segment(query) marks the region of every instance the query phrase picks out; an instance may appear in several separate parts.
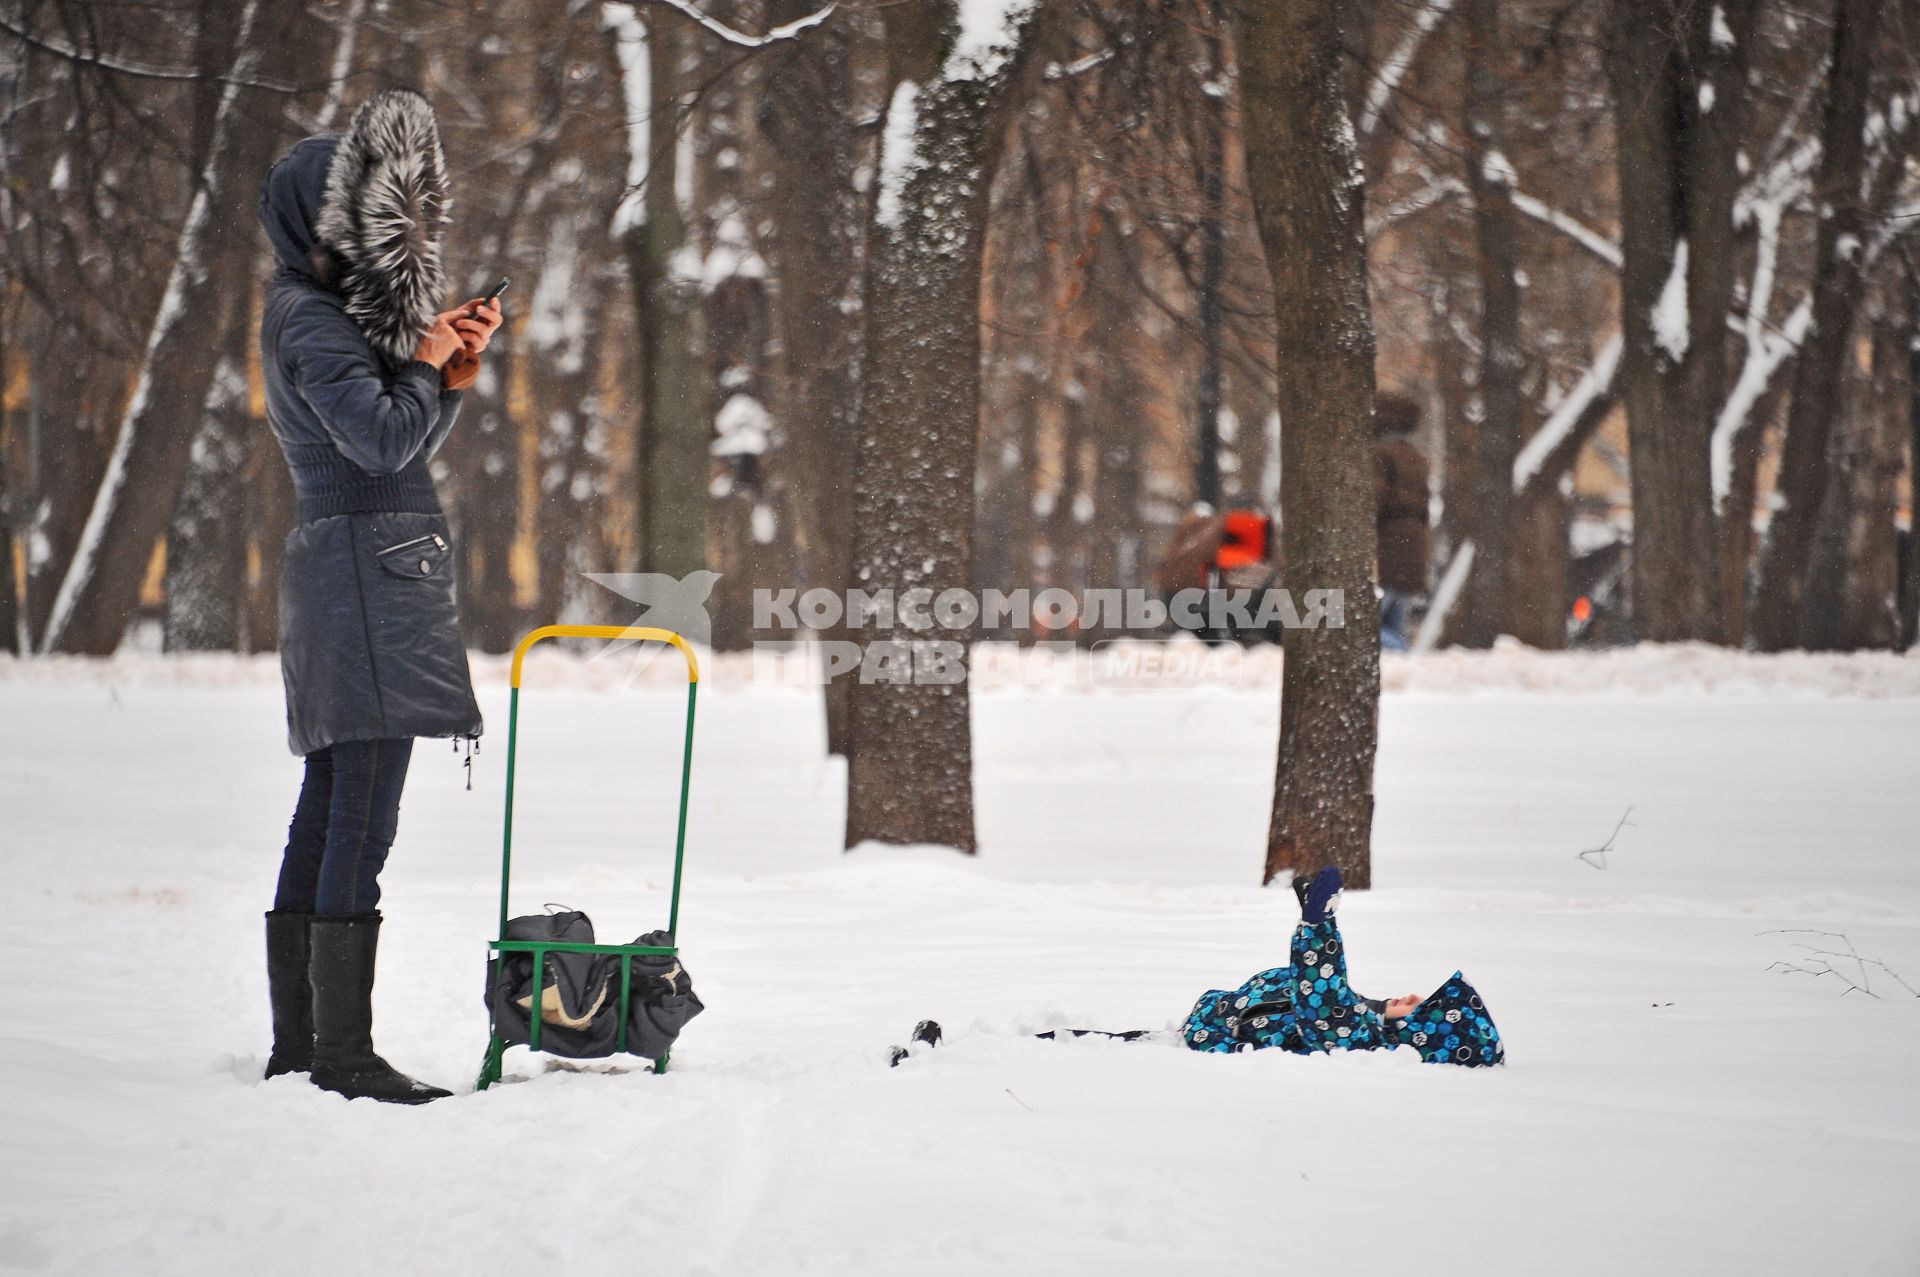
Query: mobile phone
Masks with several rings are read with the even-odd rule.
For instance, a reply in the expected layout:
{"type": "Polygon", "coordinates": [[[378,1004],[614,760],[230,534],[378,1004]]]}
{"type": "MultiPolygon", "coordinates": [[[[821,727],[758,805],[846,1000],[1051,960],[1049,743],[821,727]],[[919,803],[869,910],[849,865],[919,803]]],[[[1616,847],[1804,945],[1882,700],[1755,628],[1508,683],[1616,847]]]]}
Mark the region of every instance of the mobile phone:
{"type": "Polygon", "coordinates": [[[502,277],[485,299],[485,303],[497,303],[498,298],[508,287],[510,283],[510,277],[502,277]]]}

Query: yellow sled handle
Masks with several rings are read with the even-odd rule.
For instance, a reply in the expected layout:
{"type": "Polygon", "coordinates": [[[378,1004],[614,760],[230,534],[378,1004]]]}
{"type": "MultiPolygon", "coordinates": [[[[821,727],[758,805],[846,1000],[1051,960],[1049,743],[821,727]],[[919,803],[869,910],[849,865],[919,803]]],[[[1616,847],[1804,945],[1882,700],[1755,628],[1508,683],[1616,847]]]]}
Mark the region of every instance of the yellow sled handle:
{"type": "Polygon", "coordinates": [[[527,634],[516,646],[511,666],[508,734],[504,798],[499,936],[505,940],[508,915],[517,750],[518,708],[524,658],[530,647],[545,639],[562,637],[616,639],[657,642],[677,647],[687,662],[688,673],[686,718],[677,820],[672,899],[668,930],[676,937],[689,797],[696,698],[699,681],[698,657],[686,639],[674,632],[656,627],[558,624],[540,627],[527,634]]]}
{"type": "MultiPolygon", "coordinates": [[[[699,667],[693,647],[679,634],[656,627],[555,624],[534,629],[516,645],[511,665],[508,731],[502,839],[499,938],[490,946],[496,953],[521,952],[532,954],[535,984],[530,1013],[529,1047],[540,1050],[542,1016],[539,1011],[547,952],[617,954],[622,960],[621,1013],[616,1039],[616,1051],[626,1051],[627,1016],[632,976],[631,960],[636,955],[677,954],[678,916],[682,883],[699,667]],[[688,675],[685,733],[682,753],[672,889],[667,946],[610,946],[553,942],[511,941],[507,939],[517,745],[518,707],[524,659],[528,651],[541,640],[563,637],[656,642],[676,647],[686,660],[688,675]]],[[[500,1078],[504,1043],[499,1034],[496,1020],[491,1021],[489,1047],[476,1087],[482,1091],[500,1078]]],[[[668,1060],[664,1054],[656,1061],[655,1072],[665,1072],[668,1060]]],[[[497,1011],[499,987],[495,986],[488,1004],[497,1011]]]]}
{"type": "Polygon", "coordinates": [[[696,654],[690,644],[679,634],[661,628],[634,626],[583,625],[565,625],[557,624],[540,627],[528,633],[515,648],[511,665],[510,685],[515,691],[521,687],[523,661],[527,653],[535,644],[546,639],[566,637],[575,638],[624,639],[667,643],[677,648],[686,660],[690,683],[699,683],[699,668],[696,654]]]}

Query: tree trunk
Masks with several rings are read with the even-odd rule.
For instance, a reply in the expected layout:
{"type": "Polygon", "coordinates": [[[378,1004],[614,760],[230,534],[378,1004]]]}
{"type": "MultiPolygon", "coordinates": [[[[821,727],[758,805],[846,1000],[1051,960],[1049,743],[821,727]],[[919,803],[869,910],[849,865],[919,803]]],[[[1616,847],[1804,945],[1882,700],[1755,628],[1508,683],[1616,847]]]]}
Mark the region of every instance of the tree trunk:
{"type": "MultiPolygon", "coordinates": [[[[727,473],[712,487],[716,497],[709,509],[709,541],[713,568],[735,588],[716,592],[712,609],[712,644],[716,650],[747,650],[753,642],[751,599],[755,590],[781,587],[777,538],[777,501],[770,484],[769,457],[760,451],[724,457],[727,473]]],[[[720,283],[706,301],[706,325],[715,398],[723,404],[716,420],[723,429],[738,415],[765,416],[770,298],[762,280],[736,276],[720,283]]]]}
{"type": "MultiPolygon", "coordinates": [[[[294,523],[295,500],[291,479],[278,448],[263,440],[253,450],[245,491],[250,542],[246,562],[246,593],[243,607],[244,651],[270,652],[278,649],[278,584],[286,539],[294,523]]],[[[249,353],[257,359],[257,344],[249,353]]]]}
{"type": "Polygon", "coordinates": [[[1909,518],[1906,533],[1902,596],[1903,631],[1901,644],[1904,650],[1920,644],[1920,277],[1909,263],[1905,281],[1907,303],[1906,334],[1908,356],[1906,382],[1906,412],[1909,438],[1907,483],[1909,518]]]}
{"type": "MultiPolygon", "coordinates": [[[[1202,352],[1195,401],[1196,462],[1193,501],[1217,511],[1223,507],[1220,424],[1223,395],[1221,291],[1225,275],[1224,189],[1226,182],[1226,127],[1224,94],[1200,93],[1201,134],[1200,147],[1200,185],[1203,204],[1200,227],[1201,256],[1196,318],[1202,352]]],[[[1200,39],[1207,63],[1197,73],[1208,80],[1222,80],[1227,74],[1218,0],[1207,0],[1208,17],[1200,39]]]]}
{"type": "MultiPolygon", "coordinates": [[[[221,332],[242,288],[233,264],[248,257],[224,249],[218,238],[234,226],[251,226],[256,176],[265,170],[279,139],[276,130],[251,120],[242,128],[241,89],[232,82],[219,87],[207,155],[179,234],[168,284],[150,326],[134,390],[120,422],[113,450],[52,606],[41,642],[42,650],[108,655],[116,648],[133,613],[154,544],[167,528],[188,462],[194,432],[178,421],[182,405],[203,405],[220,353],[220,342],[206,340],[207,331],[221,332]]],[[[257,0],[249,0],[238,19],[232,68],[237,81],[258,66],[262,75],[277,76],[291,59],[292,41],[261,39],[257,58],[253,40],[257,0]]]]}
{"type": "Polygon", "coordinates": [[[1501,74],[1502,41],[1498,0],[1468,0],[1466,7],[1466,118],[1468,189],[1472,195],[1481,302],[1480,395],[1483,407],[1475,465],[1474,559],[1468,605],[1462,617],[1461,642],[1468,647],[1489,648],[1498,635],[1511,631],[1514,532],[1513,467],[1522,429],[1522,357],[1519,340],[1519,297],[1512,168],[1504,153],[1506,91],[1501,74]]]}
{"type": "Polygon", "coordinates": [[[1758,472],[1766,432],[1762,425],[1775,419],[1784,390],[1778,386],[1765,393],[1751,410],[1752,427],[1740,431],[1733,440],[1729,486],[1720,515],[1720,584],[1724,623],[1730,633],[1740,633],[1744,628],[1749,587],[1749,574],[1755,537],[1754,513],[1758,484],[1758,472]]]}
{"type": "Polygon", "coordinates": [[[537,418],[542,424],[539,445],[539,495],[535,534],[538,584],[535,617],[542,623],[559,619],[568,609],[570,585],[578,584],[573,572],[599,567],[591,548],[598,544],[596,523],[600,502],[598,453],[603,450],[601,391],[604,316],[621,276],[603,234],[605,200],[586,198],[582,207],[555,212],[549,225],[547,269],[560,271],[567,284],[561,288],[531,288],[528,308],[536,318],[530,332],[532,386],[537,418]],[[550,296],[552,310],[543,314],[536,309],[550,296]]]}
{"type": "Polygon", "coordinates": [[[516,643],[520,626],[511,562],[520,508],[520,446],[515,426],[516,390],[524,383],[522,337],[527,327],[510,313],[501,345],[490,349],[477,383],[463,395],[463,407],[454,440],[463,464],[454,532],[461,570],[459,578],[460,616],[468,645],[486,652],[507,652],[516,643]]]}
{"type": "MultiPolygon", "coordinates": [[[[850,23],[835,23],[767,56],[765,95],[756,121],[767,140],[774,195],[768,208],[779,287],[772,297],[784,354],[784,426],[801,499],[793,512],[796,540],[804,547],[806,583],[843,593],[850,580],[855,415],[862,330],[849,284],[860,277],[861,230],[870,214],[870,197],[856,193],[854,176],[858,163],[850,23]]],[[[847,751],[848,681],[841,677],[825,686],[828,753],[843,756],[847,751]]],[[[816,0],[773,0],[767,17],[776,24],[793,21],[814,10],[816,0]]],[[[846,638],[843,626],[823,636],[829,640],[846,638]]]]}
{"type": "MultiPolygon", "coordinates": [[[[870,243],[867,345],[854,477],[854,584],[867,591],[968,590],[973,584],[972,544],[980,382],[980,282],[990,188],[1009,123],[1037,77],[1035,47],[1049,42],[1064,10],[1058,0],[1044,0],[1012,37],[1013,49],[997,63],[948,57],[955,30],[951,6],[887,9],[888,40],[900,85],[894,94],[888,130],[905,143],[904,153],[883,155],[879,205],[870,243]],[[913,111],[910,141],[896,113],[913,111]]],[[[869,664],[851,690],[846,846],[869,840],[900,844],[929,843],[975,851],[967,645],[970,627],[936,625],[929,630],[859,631],[869,664]]]]}
{"type": "MultiPolygon", "coordinates": [[[[25,488],[18,458],[23,454],[21,415],[13,410],[13,396],[5,391],[31,381],[31,368],[24,351],[15,346],[11,308],[0,303],[0,652],[24,656],[29,650],[22,612],[19,561],[24,559],[24,540],[19,511],[24,503],[25,488]]],[[[10,270],[0,261],[0,297],[4,297],[11,287],[10,270]]]]}
{"type": "Polygon", "coordinates": [[[1816,206],[1828,210],[1818,221],[1815,252],[1812,330],[1795,360],[1776,497],[1760,559],[1758,579],[1749,624],[1749,638],[1760,650],[1779,651],[1801,642],[1809,561],[1827,479],[1829,443],[1853,318],[1865,283],[1860,269],[1866,226],[1860,191],[1865,158],[1863,131],[1877,12],[1875,0],[1840,0],[1835,13],[1828,91],[1821,133],[1821,153],[1813,195],[1816,206]]]}
{"type": "Polygon", "coordinates": [[[1804,640],[1809,648],[1842,651],[1897,648],[1899,637],[1899,574],[1896,511],[1903,450],[1905,333],[1873,317],[1870,371],[1851,378],[1833,449],[1833,470],[1809,575],[1804,640]]]}
{"type": "Polygon", "coordinates": [[[1755,0],[1735,0],[1678,11],[1666,0],[1613,0],[1605,55],[1615,106],[1622,249],[1621,300],[1624,347],[1619,378],[1628,417],[1634,528],[1631,584],[1637,637],[1654,641],[1724,641],[1710,457],[1712,431],[1724,390],[1727,305],[1731,296],[1735,239],[1730,210],[1738,187],[1736,160],[1748,92],[1744,75],[1755,0]]]}
{"type": "MultiPolygon", "coordinates": [[[[1096,403],[1104,406],[1105,420],[1095,432],[1096,462],[1092,530],[1094,539],[1087,581],[1092,588],[1126,590],[1145,587],[1139,528],[1145,446],[1143,425],[1149,418],[1134,331],[1118,324],[1098,323],[1090,330],[1087,377],[1096,403]]],[[[1102,216],[1090,258],[1089,275],[1126,250],[1115,219],[1102,216]]],[[[1113,618],[1105,633],[1094,627],[1086,635],[1093,640],[1128,637],[1120,618],[1113,618]]]]}
{"type": "MultiPolygon", "coordinates": [[[[538,415],[534,308],[538,276],[530,271],[521,276],[520,303],[507,303],[505,328],[483,362],[478,381],[464,394],[460,420],[441,456],[455,477],[449,512],[459,564],[460,617],[467,645],[494,654],[511,650],[525,625],[528,609],[537,603],[539,454],[544,422],[538,415]]],[[[471,265],[464,282],[475,291],[488,286],[516,257],[543,252],[544,243],[530,250],[522,244],[527,230],[549,225],[552,173],[560,135],[548,122],[553,114],[579,109],[577,82],[568,77],[579,51],[569,48],[564,28],[543,34],[524,80],[500,95],[492,129],[523,130],[531,139],[504,160],[505,179],[471,183],[458,193],[461,222],[477,229],[475,239],[459,247],[471,265]]],[[[501,71],[487,40],[452,46],[470,83],[479,84],[501,71]]],[[[455,135],[448,145],[457,153],[461,142],[480,141],[455,135]]]]}
{"type": "Polygon", "coordinates": [[[1343,592],[1344,625],[1286,632],[1278,771],[1263,879],[1338,864],[1352,888],[1371,885],[1370,845],[1379,686],[1378,617],[1374,595],[1376,548],[1371,422],[1374,393],[1374,334],[1367,284],[1362,182],[1344,90],[1338,0],[1286,0],[1236,11],[1250,192],[1274,287],[1282,438],[1283,557],[1296,600],[1312,589],[1343,592]]]}
{"type": "MultiPolygon", "coordinates": [[[[1464,377],[1469,365],[1469,354],[1447,317],[1438,307],[1430,314],[1427,335],[1440,406],[1440,471],[1441,515],[1436,531],[1435,562],[1448,562],[1462,545],[1473,540],[1476,514],[1477,462],[1480,445],[1480,424],[1469,411],[1471,395],[1464,377]]],[[[1448,640],[1458,638],[1457,612],[1448,640]]]]}
{"type": "Polygon", "coordinates": [[[248,348],[254,340],[253,306],[233,305],[219,350],[219,361],[202,411],[200,427],[192,443],[190,466],[176,504],[167,538],[163,644],[166,651],[238,651],[241,644],[247,539],[246,504],[238,498],[243,489],[258,425],[249,415],[248,348]]]}
{"type": "Polygon", "coordinates": [[[1513,593],[1508,614],[1508,633],[1527,645],[1545,650],[1562,650],[1567,644],[1569,544],[1569,501],[1555,488],[1515,495],[1512,513],[1512,555],[1510,569],[1513,593]]]}
{"type": "Polygon", "coordinates": [[[682,62],[689,37],[684,23],[657,5],[645,9],[652,125],[643,199],[646,219],[626,232],[626,253],[633,282],[641,349],[640,560],[641,569],[681,577],[705,566],[710,423],[701,365],[697,298],[690,282],[675,277],[675,260],[685,240],[685,225],[676,190],[681,100],[684,92],[682,62]]]}

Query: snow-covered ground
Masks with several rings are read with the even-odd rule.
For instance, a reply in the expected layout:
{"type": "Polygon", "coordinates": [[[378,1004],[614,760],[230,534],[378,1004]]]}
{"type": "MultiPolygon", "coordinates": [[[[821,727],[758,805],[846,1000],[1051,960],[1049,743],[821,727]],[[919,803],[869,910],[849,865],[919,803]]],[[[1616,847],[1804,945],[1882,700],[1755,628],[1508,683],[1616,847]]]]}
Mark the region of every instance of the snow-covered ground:
{"type": "MultiPolygon", "coordinates": [[[[1408,1052],[1339,1058],[1198,1055],[1172,1046],[1030,1040],[1047,1026],[1169,1027],[1199,994],[1284,959],[1292,897],[1257,888],[1278,698],[1256,667],[1233,690],[1089,690],[1073,680],[984,670],[976,710],[981,854],[838,848],[843,774],[822,759],[817,702],[795,691],[743,685],[740,663],[721,662],[702,699],[681,941],[709,1011],[686,1032],[670,1075],[550,1072],[514,1051],[521,1082],[412,1111],[340,1100],[291,1078],[259,1083],[267,1042],[260,931],[295,786],[272,661],[0,663],[0,842],[9,922],[0,940],[0,1267],[70,1273],[1193,1273],[1214,1269],[1462,1273],[1912,1274],[1920,1264],[1920,1002],[1874,966],[1871,991],[1769,968],[1825,930],[1920,985],[1920,661],[1767,660],[1680,650],[1595,657],[1439,657],[1388,664],[1372,894],[1351,894],[1342,912],[1356,985],[1373,996],[1428,990],[1459,966],[1481,987],[1507,1036],[1510,1066],[1482,1072],[1423,1066],[1408,1052]],[[949,1045],[891,1071],[884,1052],[925,1015],[947,1025],[949,1045]],[[1579,860],[1633,808],[1602,869],[1579,860]]],[[[524,702],[515,911],[553,900],[587,908],[607,939],[664,922],[679,696],[670,682],[536,658],[524,702]]],[[[479,661],[491,734],[468,793],[445,745],[421,744],[389,871],[376,1041],[399,1066],[465,1092],[482,1052],[484,942],[494,926],[505,715],[500,663],[479,661]]]]}

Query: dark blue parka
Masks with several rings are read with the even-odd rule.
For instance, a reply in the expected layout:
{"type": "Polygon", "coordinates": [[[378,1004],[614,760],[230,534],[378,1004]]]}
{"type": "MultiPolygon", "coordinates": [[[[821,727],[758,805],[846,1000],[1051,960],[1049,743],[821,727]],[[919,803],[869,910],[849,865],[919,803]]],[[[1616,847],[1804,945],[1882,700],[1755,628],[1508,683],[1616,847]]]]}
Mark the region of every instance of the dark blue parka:
{"type": "Polygon", "coordinates": [[[288,537],[280,579],[279,638],[291,750],[301,756],[342,740],[479,735],[482,727],[457,618],[450,534],[427,465],[455,423],[460,395],[442,390],[440,371],[422,361],[397,362],[377,352],[337,291],[322,283],[315,234],[339,137],[324,135],[300,141],[275,164],[261,190],[259,215],[279,262],[267,289],[260,338],[268,420],[289,465],[297,498],[296,525],[288,537]]]}
{"type": "Polygon", "coordinates": [[[1204,1052],[1234,1052],[1275,1047],[1301,1054],[1411,1046],[1426,1062],[1481,1066],[1505,1063],[1504,1044],[1480,996],[1459,971],[1404,1018],[1384,1020],[1382,1004],[1360,997],[1348,982],[1345,948],[1334,918],[1311,924],[1302,922],[1293,933],[1289,965],[1254,974],[1236,990],[1208,990],[1193,1007],[1181,1032],[1188,1046],[1204,1052]]]}

